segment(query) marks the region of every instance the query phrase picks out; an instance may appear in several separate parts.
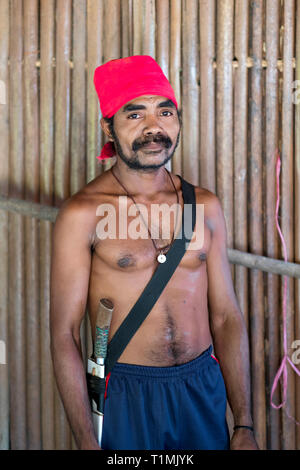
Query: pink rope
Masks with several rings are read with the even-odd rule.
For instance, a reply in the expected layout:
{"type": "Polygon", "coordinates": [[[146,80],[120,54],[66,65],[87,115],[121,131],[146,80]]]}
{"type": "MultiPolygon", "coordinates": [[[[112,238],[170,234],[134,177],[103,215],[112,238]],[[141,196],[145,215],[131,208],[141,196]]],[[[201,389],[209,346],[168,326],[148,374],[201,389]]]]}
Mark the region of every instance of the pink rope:
{"type": "MultiPolygon", "coordinates": [[[[296,367],[288,356],[287,351],[287,316],[286,309],[287,287],[287,276],[284,276],[283,310],[283,350],[284,354],[279,368],[274,379],[271,391],[271,396],[270,398],[271,406],[276,409],[280,409],[285,405],[287,396],[287,363],[289,363],[297,374],[300,377],[300,371],[296,367]],[[283,400],[279,405],[275,405],[272,400],[275,391],[281,378],[282,375],[283,393],[283,400]]],[[[282,243],[284,255],[284,259],[287,263],[287,249],[285,241],[279,225],[278,218],[279,205],[280,197],[280,185],[279,181],[281,164],[280,155],[279,151],[277,151],[276,174],[277,199],[276,204],[276,226],[282,243]]],[[[291,419],[298,425],[300,425],[300,423],[297,421],[285,410],[287,416],[291,419]]]]}

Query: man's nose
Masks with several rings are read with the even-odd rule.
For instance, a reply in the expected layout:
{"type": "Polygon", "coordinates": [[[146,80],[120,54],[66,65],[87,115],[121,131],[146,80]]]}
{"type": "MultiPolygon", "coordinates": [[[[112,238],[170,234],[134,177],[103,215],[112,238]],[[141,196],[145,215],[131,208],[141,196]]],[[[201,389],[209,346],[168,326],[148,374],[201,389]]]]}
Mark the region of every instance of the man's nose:
{"type": "Polygon", "coordinates": [[[161,132],[163,130],[162,129],[156,116],[154,115],[147,115],[145,125],[143,133],[146,135],[156,134],[161,132]]]}

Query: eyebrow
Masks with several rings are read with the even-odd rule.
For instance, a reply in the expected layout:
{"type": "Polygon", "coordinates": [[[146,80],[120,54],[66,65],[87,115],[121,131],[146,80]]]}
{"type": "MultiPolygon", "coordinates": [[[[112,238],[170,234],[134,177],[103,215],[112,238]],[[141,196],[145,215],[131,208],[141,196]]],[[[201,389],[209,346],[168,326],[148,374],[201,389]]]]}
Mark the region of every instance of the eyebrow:
{"type": "Polygon", "coordinates": [[[160,103],[159,103],[158,107],[169,107],[176,108],[176,107],[172,100],[169,99],[169,100],[164,101],[160,103]]]}
{"type": "MultiPolygon", "coordinates": [[[[126,113],[127,112],[139,110],[143,109],[147,109],[145,105],[137,104],[128,104],[123,107],[122,112],[126,113]]],[[[159,104],[156,106],[160,108],[164,107],[168,107],[177,108],[171,99],[164,101],[159,103],[159,104]]]]}

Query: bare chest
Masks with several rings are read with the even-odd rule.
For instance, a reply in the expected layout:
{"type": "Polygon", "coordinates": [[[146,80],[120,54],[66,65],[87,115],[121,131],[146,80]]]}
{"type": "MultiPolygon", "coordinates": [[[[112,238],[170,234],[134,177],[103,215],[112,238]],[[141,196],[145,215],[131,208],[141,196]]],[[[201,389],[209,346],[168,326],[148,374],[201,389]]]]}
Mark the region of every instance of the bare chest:
{"type": "MultiPolygon", "coordinates": [[[[95,241],[93,245],[93,255],[95,263],[101,265],[117,270],[124,273],[128,273],[140,270],[155,268],[157,264],[157,255],[161,252],[165,253],[167,260],[169,250],[175,239],[183,237],[182,228],[182,214],[179,209],[178,214],[173,213],[173,216],[160,214],[157,216],[147,218],[147,212],[142,216],[138,213],[134,219],[127,217],[126,223],[120,218],[118,212],[113,218],[111,222],[102,218],[95,230],[95,241]],[[106,224],[106,230],[103,228],[106,224]]],[[[180,265],[193,269],[200,268],[206,260],[211,242],[211,233],[205,221],[204,215],[202,211],[198,209],[195,227],[191,241],[187,246],[186,252],[180,265]]]]}
{"type": "MultiPolygon", "coordinates": [[[[120,362],[137,363],[148,365],[159,365],[164,366],[178,364],[191,360],[210,344],[207,308],[207,285],[206,262],[211,242],[211,233],[204,219],[197,217],[194,236],[173,276],[152,310],[127,347],[120,358],[120,362]]],[[[97,300],[103,296],[111,299],[115,307],[110,333],[110,338],[112,337],[142,292],[157,266],[157,252],[153,243],[149,236],[133,238],[127,234],[123,238],[118,236],[114,237],[105,238],[95,237],[95,242],[93,248],[91,278],[89,294],[91,318],[93,322],[97,300]]],[[[172,241],[159,236],[156,243],[170,242],[172,241]]],[[[168,263],[168,252],[166,256],[168,263]]]]}

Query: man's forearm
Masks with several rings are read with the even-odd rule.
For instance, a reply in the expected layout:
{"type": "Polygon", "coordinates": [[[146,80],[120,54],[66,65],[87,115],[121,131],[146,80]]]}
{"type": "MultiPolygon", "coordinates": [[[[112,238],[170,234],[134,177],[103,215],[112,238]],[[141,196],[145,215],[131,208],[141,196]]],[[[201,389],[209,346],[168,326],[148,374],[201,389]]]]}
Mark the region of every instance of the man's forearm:
{"type": "Polygon", "coordinates": [[[224,379],[227,393],[228,401],[233,413],[235,425],[252,425],[251,408],[250,381],[249,346],[246,328],[242,319],[237,317],[231,318],[229,317],[222,325],[212,330],[215,354],[218,358],[224,379]]]}
{"type": "Polygon", "coordinates": [[[79,348],[71,334],[60,338],[52,339],[51,349],[55,375],[58,387],[70,425],[79,449],[88,449],[97,448],[98,446],[94,432],[91,412],[86,383],[85,370],[79,348]]]}

